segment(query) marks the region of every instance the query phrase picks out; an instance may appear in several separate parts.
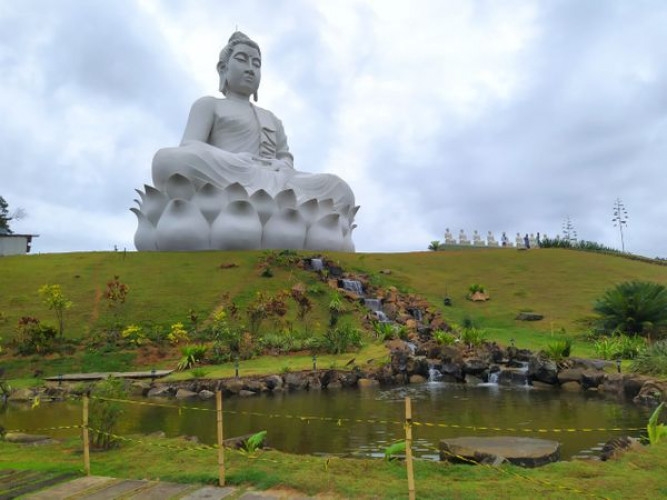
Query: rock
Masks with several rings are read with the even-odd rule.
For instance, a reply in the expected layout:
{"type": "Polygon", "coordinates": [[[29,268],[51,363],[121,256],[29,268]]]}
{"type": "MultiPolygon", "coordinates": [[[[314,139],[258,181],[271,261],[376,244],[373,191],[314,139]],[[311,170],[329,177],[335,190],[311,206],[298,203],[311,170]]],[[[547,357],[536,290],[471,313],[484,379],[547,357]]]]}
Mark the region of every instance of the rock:
{"type": "Polygon", "coordinates": [[[626,375],[623,380],[623,392],[626,397],[630,399],[634,399],[638,395],[646,380],[646,378],[638,376],[626,375]]]}
{"type": "Polygon", "coordinates": [[[558,369],[556,364],[554,361],[533,356],[529,359],[528,374],[528,379],[535,380],[551,384],[558,384],[558,369]]]}
{"type": "Polygon", "coordinates": [[[557,376],[559,384],[564,384],[570,382],[580,382],[582,377],[582,369],[568,369],[558,372],[557,376]]]}
{"type": "Polygon", "coordinates": [[[243,389],[239,391],[238,396],[241,397],[249,397],[254,396],[258,393],[255,392],[243,389]]]}
{"type": "Polygon", "coordinates": [[[342,384],[339,380],[335,380],[328,384],[326,388],[330,390],[336,389],[340,389],[344,386],[342,384]]]}
{"type": "Polygon", "coordinates": [[[491,298],[490,297],[486,292],[482,292],[478,291],[474,293],[467,296],[468,300],[475,301],[473,302],[487,301],[491,298]]]}
{"type": "Polygon", "coordinates": [[[146,382],[142,381],[137,381],[132,383],[130,390],[130,395],[135,396],[145,396],[151,388],[150,384],[146,382]]]}
{"type": "Polygon", "coordinates": [[[176,393],[175,397],[180,400],[184,399],[188,399],[197,397],[199,395],[195,392],[180,388],[176,393]]]}
{"type": "Polygon", "coordinates": [[[198,394],[198,397],[203,400],[206,400],[211,399],[215,397],[215,393],[209,390],[203,389],[205,390],[201,390],[198,394]]]}
{"type": "Polygon", "coordinates": [[[555,441],[521,437],[465,437],[440,440],[440,460],[467,463],[463,460],[459,459],[452,455],[457,455],[469,460],[484,464],[497,462],[501,459],[505,459],[515,465],[526,467],[536,467],[560,460],[560,444],[555,441]]]}
{"type": "Polygon", "coordinates": [[[427,379],[424,377],[420,375],[411,375],[409,378],[409,383],[412,384],[420,384],[425,383],[427,379]]]}
{"type": "Polygon", "coordinates": [[[251,379],[246,381],[244,387],[246,389],[255,392],[263,392],[267,391],[267,389],[266,385],[263,381],[259,380],[255,380],[251,379]]]}
{"type": "Polygon", "coordinates": [[[541,314],[540,314],[529,312],[520,312],[515,318],[515,320],[524,321],[538,321],[543,319],[545,317],[541,314]]]}
{"type": "Polygon", "coordinates": [[[322,385],[320,380],[318,376],[314,374],[308,377],[308,390],[318,390],[322,389],[322,385]]]}
{"type": "Polygon", "coordinates": [[[224,381],[222,385],[225,391],[231,394],[239,394],[240,391],[243,390],[245,384],[243,380],[239,379],[230,379],[224,381]]]}
{"type": "Polygon", "coordinates": [[[580,368],[584,370],[599,370],[603,371],[605,368],[610,367],[615,365],[615,361],[599,360],[571,357],[566,360],[571,368],[580,368]]]}
{"type": "Polygon", "coordinates": [[[29,402],[34,398],[34,394],[31,389],[18,389],[12,392],[8,398],[8,401],[21,402],[29,402]]]}
{"type": "Polygon", "coordinates": [[[507,347],[507,356],[509,360],[513,360],[525,362],[529,362],[533,355],[531,351],[527,349],[520,349],[513,346],[507,347]]]}
{"type": "Polygon", "coordinates": [[[637,450],[642,448],[641,444],[639,440],[633,437],[625,436],[626,437],[613,438],[606,442],[602,449],[600,460],[605,461],[612,459],[617,459],[625,452],[631,450],[637,450]]]}
{"type": "Polygon", "coordinates": [[[281,377],[277,375],[272,375],[270,376],[265,378],[263,381],[268,390],[273,391],[273,390],[282,388],[283,384],[283,381],[281,377]]]}
{"type": "Polygon", "coordinates": [[[380,272],[380,274],[390,275],[393,272],[389,269],[382,269],[380,272]]]}
{"type": "Polygon", "coordinates": [[[597,389],[601,383],[603,383],[607,375],[603,372],[595,370],[587,370],[582,373],[581,380],[581,387],[585,390],[597,389]]]}
{"type": "Polygon", "coordinates": [[[635,403],[648,405],[651,406],[660,404],[662,402],[667,400],[667,381],[659,381],[647,380],[643,385],[638,394],[633,400],[635,403]]]}
{"type": "Polygon", "coordinates": [[[462,366],[456,363],[443,363],[440,370],[444,377],[450,377],[458,382],[462,382],[465,380],[465,376],[463,372],[462,366]]]}
{"type": "Polygon", "coordinates": [[[581,386],[579,382],[575,381],[569,381],[562,384],[561,385],[561,389],[567,391],[580,391],[582,387],[581,386]]]}
{"type": "MultiPolygon", "coordinates": [[[[247,440],[255,434],[254,433],[248,434],[223,440],[223,447],[230,449],[245,449],[247,440]]],[[[266,439],[264,439],[258,448],[263,449],[266,444],[266,439]]]]}
{"type": "Polygon", "coordinates": [[[531,384],[533,388],[541,390],[551,390],[555,389],[555,385],[547,384],[542,382],[536,381],[532,381],[531,384]]]}
{"type": "Polygon", "coordinates": [[[361,374],[356,370],[351,372],[350,372],[339,375],[339,379],[343,387],[355,387],[358,381],[361,377],[361,374]]]}
{"type": "Polygon", "coordinates": [[[357,385],[359,388],[363,388],[376,387],[380,385],[378,380],[374,379],[365,378],[361,378],[357,381],[357,385]]]}
{"type": "Polygon", "coordinates": [[[18,432],[7,432],[5,435],[4,440],[11,443],[30,444],[43,443],[47,441],[54,441],[50,436],[42,435],[37,435],[18,432]]]}
{"type": "Polygon", "coordinates": [[[147,392],[146,396],[150,398],[155,397],[160,397],[165,398],[170,396],[170,392],[168,387],[164,386],[158,386],[152,388],[147,392]]]}
{"type": "Polygon", "coordinates": [[[506,370],[501,370],[498,376],[498,384],[501,385],[523,386],[528,383],[528,378],[526,372],[522,370],[512,369],[508,369],[506,370]]]}
{"type": "Polygon", "coordinates": [[[603,381],[598,387],[599,390],[605,392],[620,395],[623,393],[623,383],[624,375],[616,373],[606,375],[603,381]]]}
{"type": "Polygon", "coordinates": [[[488,363],[480,359],[473,358],[471,359],[465,360],[463,367],[464,373],[474,375],[478,375],[487,370],[488,368],[488,363]]]}
{"type": "Polygon", "coordinates": [[[286,387],[290,390],[303,390],[307,388],[308,384],[308,379],[300,373],[289,373],[285,376],[284,380],[286,387]]]}
{"type": "Polygon", "coordinates": [[[148,437],[160,439],[167,437],[164,431],[157,431],[147,434],[147,438],[148,437]]]}

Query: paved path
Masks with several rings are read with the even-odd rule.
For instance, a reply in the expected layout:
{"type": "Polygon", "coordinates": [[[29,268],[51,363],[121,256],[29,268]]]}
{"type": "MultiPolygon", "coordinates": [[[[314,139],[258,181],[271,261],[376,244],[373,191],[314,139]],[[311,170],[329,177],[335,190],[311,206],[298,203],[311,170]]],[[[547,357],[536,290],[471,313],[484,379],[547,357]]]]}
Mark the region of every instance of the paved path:
{"type": "Polygon", "coordinates": [[[206,486],[199,484],[181,484],[159,481],[137,480],[127,480],[96,476],[90,476],[75,478],[73,474],[62,474],[20,470],[0,470],[0,500],[19,498],[33,500],[109,500],[123,499],[130,500],[259,500],[309,500],[308,497],[276,495],[268,493],[249,491],[242,491],[237,488],[206,486]]]}
{"type": "Polygon", "coordinates": [[[66,381],[70,382],[77,381],[82,381],[105,380],[111,376],[115,378],[140,379],[152,379],[164,377],[172,373],[175,370],[157,370],[153,371],[114,372],[102,372],[80,373],[65,374],[51,377],[44,378],[45,381],[50,381],[55,382],[66,381]]]}

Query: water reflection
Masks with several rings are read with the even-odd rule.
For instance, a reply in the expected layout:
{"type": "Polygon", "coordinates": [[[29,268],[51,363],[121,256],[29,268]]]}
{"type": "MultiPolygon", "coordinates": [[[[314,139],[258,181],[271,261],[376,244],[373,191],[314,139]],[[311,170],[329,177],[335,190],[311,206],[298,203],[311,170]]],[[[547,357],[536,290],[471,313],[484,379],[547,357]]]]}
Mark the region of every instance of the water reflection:
{"type": "MultiPolygon", "coordinates": [[[[427,458],[438,458],[434,449],[441,438],[471,435],[509,435],[532,436],[561,441],[564,459],[587,451],[614,436],[632,434],[627,432],[550,433],[500,432],[454,428],[447,425],[512,428],[612,428],[644,427],[650,410],[628,404],[621,404],[594,393],[577,393],[484,385],[472,386],[435,382],[419,385],[398,387],[386,390],[378,389],[317,391],[286,394],[270,394],[249,398],[230,398],[225,401],[225,435],[231,437],[266,430],[270,446],[287,452],[320,454],[382,456],[384,448],[403,437],[404,396],[412,397],[413,419],[418,422],[432,422],[446,426],[419,426],[414,428],[415,456],[427,458]],[[233,412],[257,412],[265,415],[239,414],[233,412]],[[387,424],[367,420],[388,420],[387,424]],[[319,417],[334,418],[325,421],[319,417]]],[[[164,432],[168,437],[195,436],[202,442],[212,444],[216,441],[215,402],[196,402],[181,404],[206,408],[211,411],[201,411],[134,405],[126,405],[119,430],[121,434],[164,432]]],[[[25,429],[78,424],[81,420],[81,404],[74,402],[43,404],[33,410],[27,405],[8,405],[0,409],[0,424],[8,429],[25,429]]],[[[53,431],[54,436],[75,435],[77,430],[53,431]]],[[[171,400],[163,403],[178,406],[178,402],[171,400]]]]}

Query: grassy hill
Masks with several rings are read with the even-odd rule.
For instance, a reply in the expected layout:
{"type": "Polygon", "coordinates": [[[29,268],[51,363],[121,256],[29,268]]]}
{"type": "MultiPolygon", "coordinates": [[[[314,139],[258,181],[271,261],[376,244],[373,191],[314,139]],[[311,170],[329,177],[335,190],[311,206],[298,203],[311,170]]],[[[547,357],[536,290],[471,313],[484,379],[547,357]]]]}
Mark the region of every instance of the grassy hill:
{"type": "MultiPolygon", "coordinates": [[[[613,256],[560,249],[521,251],[506,249],[462,249],[453,251],[392,254],[326,254],[346,271],[367,274],[372,282],[419,294],[441,310],[445,319],[456,322],[468,318],[486,330],[490,339],[508,343],[513,338],[520,347],[541,348],[556,336],[577,334],[583,331],[581,320],[591,315],[592,302],[608,288],[621,281],[636,279],[667,283],[667,267],[613,256]],[[473,303],[464,298],[471,283],[483,284],[492,298],[487,303],[473,303]],[[514,320],[518,311],[533,311],[546,316],[542,321],[526,323],[514,320]],[[451,308],[443,305],[445,295],[453,300],[451,308]]],[[[261,264],[266,260],[267,252],[136,253],[110,252],[93,252],[6,257],[0,259],[0,336],[6,342],[14,337],[18,320],[23,316],[37,316],[42,322],[55,324],[55,316],[42,302],[36,290],[44,284],[58,284],[74,305],[66,314],[66,338],[82,339],[102,330],[114,319],[104,297],[107,282],[116,276],[131,289],[120,317],[123,324],[141,324],[166,329],[175,322],[188,323],[192,311],[202,320],[211,316],[227,294],[242,308],[259,291],[276,292],[303,281],[314,304],[311,320],[312,326],[326,325],[330,292],[324,283],[318,282],[315,273],[272,265],[273,277],[262,277],[261,264]]],[[[577,354],[590,354],[590,348],[584,347],[577,354]]]]}

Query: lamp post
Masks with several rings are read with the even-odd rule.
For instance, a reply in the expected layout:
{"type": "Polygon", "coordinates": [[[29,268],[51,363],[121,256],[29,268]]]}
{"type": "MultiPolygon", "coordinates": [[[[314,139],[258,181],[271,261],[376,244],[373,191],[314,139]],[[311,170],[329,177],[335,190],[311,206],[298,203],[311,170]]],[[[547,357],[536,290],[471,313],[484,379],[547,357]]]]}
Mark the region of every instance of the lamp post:
{"type": "Polygon", "coordinates": [[[616,362],[617,372],[620,373],[621,373],[621,359],[619,358],[617,358],[616,362]]]}
{"type": "Polygon", "coordinates": [[[239,378],[239,357],[238,354],[235,358],[235,378],[239,378]]]}
{"type": "Polygon", "coordinates": [[[313,354],[312,360],[313,362],[313,372],[316,372],[317,370],[317,358],[316,354],[313,354]]]}

